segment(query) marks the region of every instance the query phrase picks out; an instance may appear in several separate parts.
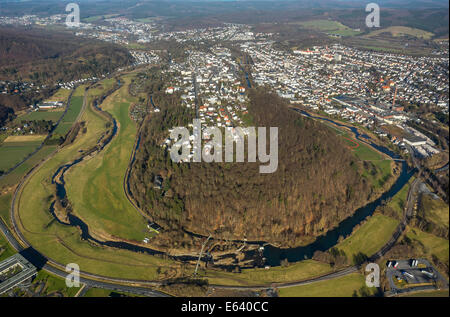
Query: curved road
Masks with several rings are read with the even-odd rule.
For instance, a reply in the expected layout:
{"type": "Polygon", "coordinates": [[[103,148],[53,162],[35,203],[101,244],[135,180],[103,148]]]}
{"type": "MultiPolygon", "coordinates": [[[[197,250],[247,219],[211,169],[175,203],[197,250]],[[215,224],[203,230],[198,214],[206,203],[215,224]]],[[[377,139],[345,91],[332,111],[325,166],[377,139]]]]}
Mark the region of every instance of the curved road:
{"type": "MultiPolygon", "coordinates": [[[[169,295],[143,287],[141,285],[152,286],[156,286],[160,283],[120,279],[110,278],[84,272],[80,272],[80,282],[90,287],[96,287],[149,296],[167,297],[169,295]]],[[[15,206],[18,192],[20,193],[25,183],[34,173],[37,170],[59,151],[57,150],[43,161],[38,164],[29,171],[17,186],[12,199],[10,214],[13,229],[17,237],[13,235],[1,218],[0,221],[0,229],[5,236],[7,240],[16,251],[21,252],[32,247],[22,234],[18,228],[15,217],[15,206]]],[[[42,267],[45,270],[65,279],[68,273],[65,270],[65,266],[41,254],[38,254],[48,262],[42,267]]],[[[87,91],[85,91],[83,102],[82,111],[80,113],[84,111],[86,106],[86,97],[87,91]]],[[[81,117],[79,114],[78,119],[81,117]]]]}

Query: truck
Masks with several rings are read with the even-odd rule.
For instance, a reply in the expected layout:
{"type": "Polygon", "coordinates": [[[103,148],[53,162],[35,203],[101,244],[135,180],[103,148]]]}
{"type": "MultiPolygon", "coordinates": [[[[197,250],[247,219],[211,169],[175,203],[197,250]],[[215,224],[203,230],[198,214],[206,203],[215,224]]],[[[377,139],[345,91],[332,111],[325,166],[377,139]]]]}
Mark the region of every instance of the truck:
{"type": "Polygon", "coordinates": [[[410,278],[414,278],[414,275],[408,272],[404,271],[402,271],[402,274],[410,278]]]}
{"type": "Polygon", "coordinates": [[[434,274],[433,273],[428,271],[424,269],[422,269],[421,272],[422,273],[426,275],[431,278],[434,278],[434,274]]]}

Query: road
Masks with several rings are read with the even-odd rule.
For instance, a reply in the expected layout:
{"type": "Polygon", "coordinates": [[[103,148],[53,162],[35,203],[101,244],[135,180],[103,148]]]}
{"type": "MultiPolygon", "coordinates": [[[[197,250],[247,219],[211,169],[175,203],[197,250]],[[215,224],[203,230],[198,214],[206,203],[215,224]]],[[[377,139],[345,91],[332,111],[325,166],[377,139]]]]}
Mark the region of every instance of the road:
{"type": "Polygon", "coordinates": [[[440,168],[434,170],[434,173],[437,173],[448,170],[449,168],[449,163],[446,164],[446,165],[440,168]]]}
{"type": "MultiPolygon", "coordinates": [[[[132,280],[110,278],[84,272],[80,272],[80,282],[90,287],[98,287],[112,290],[155,297],[166,297],[169,295],[147,288],[140,286],[142,285],[157,287],[158,283],[132,280]]],[[[5,223],[0,218],[0,229],[11,246],[18,252],[22,252],[27,249],[32,248],[31,244],[29,243],[18,228],[15,216],[15,208],[17,197],[26,182],[34,173],[37,170],[58,152],[57,150],[44,160],[38,164],[30,171],[24,177],[16,188],[12,200],[10,212],[11,222],[15,235],[11,232],[5,223]]],[[[67,274],[65,270],[65,265],[59,263],[41,254],[38,254],[47,261],[42,269],[64,279],[66,278],[67,274]]],[[[87,102],[87,98],[85,93],[82,108],[84,112],[87,102]]]]}
{"type": "MultiPolygon", "coordinates": [[[[132,280],[112,278],[102,276],[85,272],[81,272],[81,277],[80,281],[90,287],[98,287],[117,291],[126,292],[150,296],[167,296],[166,294],[152,290],[146,287],[153,287],[161,284],[161,282],[151,281],[132,280]]],[[[50,155],[49,157],[34,168],[22,179],[14,194],[11,206],[11,221],[17,238],[11,233],[2,220],[0,223],[0,228],[11,245],[19,252],[31,246],[27,241],[18,228],[15,217],[15,203],[17,198],[17,194],[21,192],[22,188],[26,182],[40,166],[54,155],[50,155]]],[[[404,230],[409,219],[412,215],[414,208],[416,193],[418,189],[419,179],[416,179],[411,186],[408,196],[403,221],[397,228],[389,242],[370,258],[371,261],[378,259],[390,250],[404,230]]],[[[282,288],[305,285],[321,281],[329,280],[347,275],[358,271],[358,266],[352,266],[339,271],[334,272],[318,277],[296,282],[274,284],[275,287],[282,288]]],[[[52,260],[42,255],[47,261],[43,268],[45,270],[63,278],[65,278],[67,274],[65,270],[65,266],[52,260]]],[[[212,285],[212,287],[226,289],[254,290],[267,289],[268,285],[252,286],[234,286],[212,285]]],[[[85,92],[83,103],[83,112],[86,106],[86,94],[85,92]]]]}

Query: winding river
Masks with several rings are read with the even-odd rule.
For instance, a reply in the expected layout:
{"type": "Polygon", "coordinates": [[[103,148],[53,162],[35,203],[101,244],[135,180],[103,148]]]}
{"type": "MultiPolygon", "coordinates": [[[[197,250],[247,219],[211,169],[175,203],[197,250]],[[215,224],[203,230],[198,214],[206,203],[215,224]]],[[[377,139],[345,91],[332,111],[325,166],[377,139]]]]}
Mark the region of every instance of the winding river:
{"type": "MultiPolygon", "coordinates": [[[[402,170],[397,180],[388,191],[382,194],[379,198],[363,207],[356,210],[354,214],[344,220],[334,229],[329,231],[324,235],[318,237],[315,241],[308,245],[294,248],[289,248],[285,249],[275,247],[269,244],[265,246],[263,255],[266,259],[266,264],[272,266],[276,266],[280,265],[281,260],[286,259],[290,262],[295,262],[311,258],[315,251],[325,251],[337,245],[340,237],[346,237],[352,233],[353,229],[368,217],[372,215],[376,208],[381,205],[384,200],[391,198],[406,184],[414,173],[414,170],[409,170],[405,161],[402,161],[402,170]]],[[[401,159],[401,157],[394,153],[386,147],[380,146],[372,142],[369,136],[365,134],[360,134],[357,128],[334,121],[331,119],[314,116],[300,109],[292,108],[292,110],[296,111],[309,118],[327,121],[341,127],[349,128],[354,133],[356,138],[388,156],[393,159],[401,159]]],[[[371,254],[366,255],[371,257],[371,254]]]]}
{"type": "MultiPolygon", "coordinates": [[[[392,187],[380,197],[376,200],[357,210],[353,216],[349,217],[343,221],[334,229],[319,237],[312,243],[305,246],[293,248],[279,248],[263,242],[246,242],[249,244],[264,246],[264,250],[262,255],[265,259],[264,265],[279,266],[283,259],[288,259],[289,262],[295,262],[311,258],[315,251],[325,251],[337,244],[341,236],[345,237],[351,234],[355,226],[359,224],[374,212],[377,207],[385,200],[392,197],[408,182],[414,171],[409,171],[406,162],[403,161],[400,175],[392,187]]],[[[78,227],[81,231],[81,237],[85,240],[91,241],[99,245],[154,255],[160,255],[164,254],[163,252],[125,242],[109,241],[101,241],[90,235],[88,225],[79,218],[69,212],[68,217],[69,225],[78,227]]],[[[66,198],[64,175],[70,168],[79,163],[92,152],[88,151],[81,157],[68,164],[63,165],[59,167],[52,177],[52,183],[56,185],[57,189],[57,196],[61,199],[66,198]]],[[[397,155],[385,147],[379,146],[370,141],[370,137],[364,134],[360,134],[356,128],[339,123],[326,118],[316,117],[298,109],[294,109],[302,114],[311,118],[329,121],[337,125],[349,128],[355,135],[359,139],[363,138],[365,142],[380,151],[393,158],[399,158],[397,155]]],[[[118,130],[116,121],[113,117],[113,130],[110,136],[105,140],[99,139],[96,151],[101,151],[114,137],[118,130]]],[[[195,260],[195,256],[168,256],[169,258],[182,261],[195,260]]],[[[255,257],[260,253],[256,250],[244,251],[246,257],[255,257]]],[[[50,211],[57,221],[61,223],[54,213],[53,204],[50,211]]],[[[135,146],[139,147],[140,141],[139,135],[135,146]]],[[[100,111],[102,111],[95,101],[94,106],[100,111]]]]}
{"type": "MultiPolygon", "coordinates": [[[[81,239],[93,242],[99,245],[104,246],[128,250],[133,252],[144,253],[151,255],[162,255],[165,253],[160,251],[126,242],[112,241],[101,241],[93,237],[89,232],[89,226],[79,218],[71,213],[67,214],[68,223],[61,222],[56,215],[54,211],[54,203],[50,206],[50,211],[53,216],[60,224],[78,227],[81,231],[81,239]]],[[[92,151],[87,151],[79,158],[70,163],[60,166],[52,176],[52,184],[56,184],[56,193],[58,198],[62,199],[66,198],[66,193],[64,176],[67,171],[74,166],[83,161],[85,157],[91,155],[92,151]]],[[[117,123],[115,119],[111,117],[113,125],[112,132],[107,139],[102,140],[103,136],[99,138],[97,145],[94,151],[99,152],[103,150],[112,140],[117,133],[118,129],[117,123]]],[[[198,257],[190,256],[167,256],[170,258],[181,261],[196,260],[198,257]]],[[[94,101],[94,106],[98,111],[103,112],[103,111],[98,105],[97,101],[94,101]]],[[[139,140],[136,145],[139,146],[139,140]]]]}

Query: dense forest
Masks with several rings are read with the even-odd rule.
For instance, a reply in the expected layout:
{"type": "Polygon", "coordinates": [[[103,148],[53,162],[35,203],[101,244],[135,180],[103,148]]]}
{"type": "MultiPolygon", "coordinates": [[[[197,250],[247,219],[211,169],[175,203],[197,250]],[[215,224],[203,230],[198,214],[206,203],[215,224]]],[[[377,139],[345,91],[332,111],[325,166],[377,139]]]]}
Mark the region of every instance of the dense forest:
{"type": "Polygon", "coordinates": [[[0,126],[14,115],[11,110],[15,111],[23,109],[52,95],[57,89],[56,84],[95,76],[99,77],[113,72],[118,68],[130,64],[132,58],[127,49],[116,45],[99,41],[83,39],[66,32],[59,32],[44,30],[36,28],[24,28],[0,27],[0,81],[11,81],[15,83],[18,91],[0,95],[0,126]],[[40,89],[34,89],[29,86],[25,89],[21,88],[23,82],[33,83],[35,88],[40,85],[40,89]]]}
{"type": "Polygon", "coordinates": [[[0,104],[0,127],[7,121],[11,120],[15,117],[13,109],[4,106],[0,104]]]}
{"type": "Polygon", "coordinates": [[[332,131],[315,121],[301,117],[289,110],[286,103],[276,95],[260,89],[251,91],[249,109],[255,126],[279,126],[279,163],[277,171],[271,174],[259,174],[259,163],[172,163],[168,152],[160,146],[168,135],[167,129],[180,125],[184,126],[191,122],[191,116],[184,107],[178,106],[175,101],[160,104],[161,112],[153,114],[144,124],[141,135],[141,144],[136,154],[136,160],[131,172],[130,183],[131,193],[138,203],[155,221],[166,229],[176,231],[181,229],[205,235],[212,234],[217,237],[238,239],[263,240],[286,246],[304,243],[327,231],[349,216],[372,196],[370,185],[360,175],[361,165],[342,142],[332,131]],[[155,179],[162,180],[161,188],[154,186],[155,179]]]}
{"type": "Polygon", "coordinates": [[[38,29],[12,28],[0,28],[0,80],[15,80],[30,81],[41,84],[53,84],[59,82],[65,82],[90,76],[97,76],[104,75],[131,62],[132,58],[127,49],[113,44],[80,38],[66,32],[55,32],[38,29]]]}

